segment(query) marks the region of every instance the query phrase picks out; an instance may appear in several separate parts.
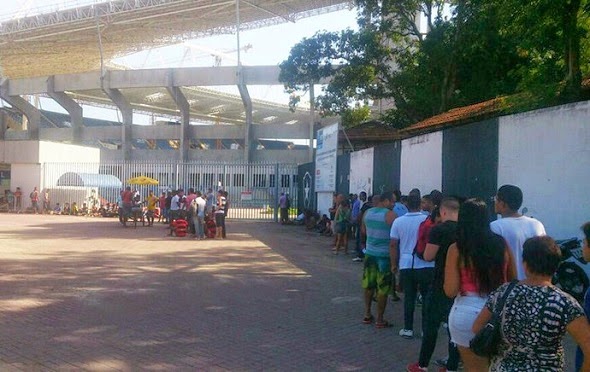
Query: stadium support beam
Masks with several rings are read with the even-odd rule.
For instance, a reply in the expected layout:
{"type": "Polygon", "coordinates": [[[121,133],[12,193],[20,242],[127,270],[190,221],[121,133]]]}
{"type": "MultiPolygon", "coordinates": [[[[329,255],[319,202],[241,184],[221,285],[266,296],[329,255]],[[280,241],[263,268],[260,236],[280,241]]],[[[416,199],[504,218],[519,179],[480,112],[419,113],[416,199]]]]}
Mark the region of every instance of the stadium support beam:
{"type": "Polygon", "coordinates": [[[72,139],[74,143],[80,143],[82,139],[83,117],[83,110],[81,106],[66,94],[62,92],[55,91],[55,76],[50,76],[47,80],[47,91],[48,95],[67,111],[71,118],[72,132],[72,139]]]}
{"type": "Polygon", "coordinates": [[[252,144],[251,131],[253,118],[252,107],[252,101],[248,91],[247,86],[239,76],[238,81],[239,81],[238,88],[244,106],[245,112],[244,142],[244,161],[248,163],[250,161],[252,153],[252,144]]]}
{"type": "Polygon", "coordinates": [[[131,160],[131,146],[132,134],[133,110],[131,105],[121,92],[117,89],[110,89],[109,79],[102,79],[102,90],[117,107],[120,111],[122,115],[122,128],[121,137],[122,143],[121,147],[123,154],[123,160],[131,160]]]}
{"type": "MultiPolygon", "coordinates": [[[[181,115],[180,151],[179,158],[180,162],[186,162],[188,159],[188,151],[190,143],[189,133],[190,117],[190,105],[188,101],[183,93],[179,87],[168,85],[166,88],[169,94],[172,98],[180,111],[181,115]]],[[[173,81],[171,76],[170,81],[173,81]]]]}
{"type": "Polygon", "coordinates": [[[39,140],[39,130],[41,118],[40,111],[25,99],[19,96],[12,96],[8,94],[9,88],[8,80],[5,80],[0,83],[0,98],[9,103],[14,108],[21,112],[27,118],[28,122],[27,126],[22,128],[27,130],[29,135],[29,139],[34,140],[39,140]]]}

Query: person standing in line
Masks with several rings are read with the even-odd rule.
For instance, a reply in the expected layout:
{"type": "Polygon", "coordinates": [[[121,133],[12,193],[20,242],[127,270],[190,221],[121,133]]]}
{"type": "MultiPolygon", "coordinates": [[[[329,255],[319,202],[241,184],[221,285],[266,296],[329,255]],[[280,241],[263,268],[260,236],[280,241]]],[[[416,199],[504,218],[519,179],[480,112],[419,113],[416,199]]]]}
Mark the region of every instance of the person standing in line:
{"type": "Polygon", "coordinates": [[[146,200],[147,202],[147,211],[146,215],[148,222],[148,226],[153,226],[154,221],[154,217],[156,209],[156,205],[158,201],[158,199],[154,194],[154,193],[151,189],[146,200]]]}
{"type": "Polygon", "coordinates": [[[193,200],[197,198],[194,188],[190,187],[188,191],[188,194],[186,195],[184,203],[185,203],[185,210],[187,211],[186,215],[188,226],[188,231],[187,232],[192,234],[194,235],[196,234],[194,228],[193,216],[189,211],[191,205],[193,200]]]}
{"type": "Polygon", "coordinates": [[[216,199],[214,194],[212,188],[207,189],[206,200],[206,214],[211,217],[216,203],[216,199]]]}
{"type": "Polygon", "coordinates": [[[510,249],[506,245],[504,239],[490,230],[488,209],[486,204],[482,199],[473,198],[465,201],[460,208],[457,225],[457,241],[449,247],[445,264],[444,283],[444,292],[450,298],[455,298],[449,317],[448,325],[452,340],[457,346],[467,372],[476,372],[488,370],[488,359],[477,355],[468,347],[475,334],[472,329],[475,320],[485,305],[488,295],[506,282],[513,280],[516,276],[516,271],[510,249]]]}
{"type": "Polygon", "coordinates": [[[391,290],[392,276],[392,272],[389,245],[389,232],[392,224],[395,218],[394,212],[390,210],[393,203],[393,194],[390,192],[384,192],[378,199],[376,195],[373,200],[380,199],[373,208],[368,209],[364,214],[361,226],[362,233],[366,235],[367,238],[363,272],[362,285],[364,292],[364,299],[365,311],[363,321],[364,324],[371,324],[374,320],[376,328],[387,328],[392,325],[384,319],[384,314],[387,302],[387,298],[391,290]],[[377,317],[375,321],[371,311],[372,302],[375,295],[377,300],[377,317]]]}
{"type": "MultiPolygon", "coordinates": [[[[227,191],[224,191],[225,202],[224,213],[224,220],[222,232],[222,238],[225,239],[226,239],[226,235],[227,231],[226,226],[227,228],[227,220],[228,212],[230,205],[229,195],[227,191]]],[[[287,193],[287,197],[288,199],[288,195],[287,193]]]]}
{"type": "Polygon", "coordinates": [[[405,204],[404,205],[401,201],[402,197],[400,190],[394,190],[395,201],[394,203],[393,210],[397,216],[398,217],[400,217],[408,213],[408,209],[405,204]]]}
{"type": "Polygon", "coordinates": [[[173,196],[171,200],[169,212],[169,217],[170,231],[168,235],[172,236],[174,231],[173,222],[180,218],[180,214],[182,209],[181,199],[182,201],[182,189],[177,190],[173,192],[173,196]]]}
{"type": "MultiPolygon", "coordinates": [[[[590,262],[590,221],[582,225],[582,230],[584,235],[583,244],[583,257],[586,262],[590,262]]],[[[576,353],[576,359],[575,364],[576,372],[583,371],[582,367],[585,361],[587,363],[590,358],[590,354],[584,353],[580,347],[578,347],[576,353]]],[[[585,294],[584,301],[584,311],[589,322],[590,320],[590,289],[589,287],[585,294]]]]}
{"type": "Polygon", "coordinates": [[[501,215],[501,218],[491,223],[490,227],[493,232],[503,237],[510,248],[516,264],[517,274],[519,280],[525,279],[525,273],[522,258],[523,243],[528,239],[532,237],[546,235],[545,228],[541,222],[533,218],[523,215],[518,212],[523,202],[523,193],[519,187],[512,185],[503,185],[498,189],[495,199],[495,212],[501,215]]]}
{"type": "Polygon", "coordinates": [[[380,195],[372,195],[374,196],[369,196],[367,201],[362,205],[358,218],[359,224],[358,223],[359,237],[359,244],[355,247],[356,253],[356,257],[351,260],[354,262],[363,262],[364,255],[364,251],[366,247],[366,233],[361,229],[363,222],[364,216],[367,210],[371,208],[375,205],[378,205],[380,201],[379,199],[380,195]]]}
{"type": "Polygon", "coordinates": [[[215,214],[216,232],[215,239],[223,239],[223,230],[225,223],[225,203],[226,201],[223,190],[218,190],[217,203],[214,214],[215,214]]]}
{"type": "Polygon", "coordinates": [[[345,254],[348,254],[348,235],[350,227],[351,212],[348,200],[343,200],[337,210],[335,217],[335,221],[336,226],[335,231],[337,236],[335,248],[333,249],[333,253],[337,255],[342,246],[345,254]]]}
{"type": "Polygon", "coordinates": [[[34,190],[29,194],[32,206],[33,212],[36,214],[40,213],[39,212],[39,193],[37,187],[34,187],[34,190]]]}
{"type": "MultiPolygon", "coordinates": [[[[445,265],[448,249],[450,245],[456,242],[456,229],[460,205],[458,200],[454,198],[444,198],[439,204],[441,223],[433,227],[430,232],[424,253],[425,261],[435,261],[435,267],[433,284],[424,301],[425,315],[423,334],[418,362],[407,366],[407,372],[426,372],[435,348],[440,324],[446,321],[454,300],[447,297],[443,289],[445,265]]],[[[458,370],[459,355],[456,347],[449,338],[448,350],[449,356],[445,370],[449,372],[458,370]]]]}
{"type": "MultiPolygon", "coordinates": [[[[421,223],[428,217],[420,212],[421,199],[419,195],[411,193],[408,197],[408,206],[409,212],[402,216],[395,219],[392,225],[390,233],[390,246],[391,268],[395,275],[399,266],[401,284],[403,289],[404,297],[404,327],[399,331],[399,335],[404,338],[409,339],[413,338],[414,313],[418,289],[423,298],[432,284],[434,273],[434,263],[425,261],[415,256],[414,251],[418,238],[418,231],[421,223]]],[[[425,307],[422,307],[422,319],[424,322],[425,316],[425,307]]]]}
{"type": "Polygon", "coordinates": [[[191,211],[193,216],[193,220],[195,231],[195,239],[200,240],[205,239],[205,229],[204,222],[206,203],[205,199],[202,197],[202,193],[199,191],[196,192],[196,197],[191,203],[191,211]]]}
{"type": "Polygon", "coordinates": [[[175,191],[168,191],[167,194],[165,202],[166,216],[166,220],[165,222],[169,224],[170,222],[171,207],[172,203],[172,199],[175,194],[175,191]]]}
{"type": "Polygon", "coordinates": [[[360,229],[361,219],[360,221],[362,207],[365,203],[367,198],[366,192],[362,191],[361,190],[357,198],[356,194],[353,198],[351,215],[352,229],[352,236],[354,239],[354,247],[356,252],[358,252],[360,248],[360,229]]]}
{"type": "Polygon", "coordinates": [[[15,192],[14,193],[15,200],[15,204],[14,208],[17,213],[20,213],[22,210],[22,192],[20,187],[17,187],[15,192]]]}
{"type": "Polygon", "coordinates": [[[159,222],[165,222],[167,217],[166,202],[166,192],[163,191],[160,197],[159,198],[158,205],[160,209],[159,218],[159,222]]]}
{"type": "Polygon", "coordinates": [[[288,215],[287,198],[286,194],[283,192],[280,197],[279,200],[280,224],[286,224],[288,221],[288,215]]]}
{"type": "Polygon", "coordinates": [[[51,211],[50,204],[49,189],[45,189],[44,193],[43,194],[43,211],[41,212],[49,214],[51,211]]]}
{"type": "MultiPolygon", "coordinates": [[[[499,327],[502,339],[499,344],[498,354],[492,358],[489,370],[493,372],[514,371],[550,371],[559,372],[564,370],[564,352],[562,344],[563,337],[567,331],[574,340],[586,353],[590,353],[590,325],[580,304],[570,295],[552,285],[551,280],[562,259],[561,251],[550,236],[540,236],[531,238],[525,241],[522,254],[526,278],[510,287],[507,283],[491,293],[482,311],[474,322],[473,331],[478,332],[488,323],[501,298],[507,296],[501,314],[499,327]]],[[[590,359],[581,365],[582,371],[590,371],[590,359]]]]}

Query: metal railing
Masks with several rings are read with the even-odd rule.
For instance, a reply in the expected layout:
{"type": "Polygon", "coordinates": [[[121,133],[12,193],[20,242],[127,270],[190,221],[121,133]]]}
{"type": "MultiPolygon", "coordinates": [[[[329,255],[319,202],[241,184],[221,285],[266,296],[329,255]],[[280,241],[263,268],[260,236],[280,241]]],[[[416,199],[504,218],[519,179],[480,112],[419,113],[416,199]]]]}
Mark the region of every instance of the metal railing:
{"type": "Polygon", "coordinates": [[[43,189],[48,189],[52,203],[76,203],[81,207],[85,202],[90,209],[94,203],[98,205],[116,202],[121,189],[127,186],[126,180],[139,176],[145,176],[159,180],[158,186],[136,185],[128,185],[137,190],[143,201],[151,190],[158,196],[165,192],[182,188],[187,192],[191,188],[204,193],[209,189],[216,191],[221,189],[228,192],[229,207],[228,218],[233,219],[266,220],[276,221],[278,217],[278,201],[281,193],[288,193],[293,207],[290,212],[290,218],[295,218],[299,184],[297,164],[254,164],[232,163],[146,163],[135,162],[93,163],[44,163],[43,168],[43,189]]]}

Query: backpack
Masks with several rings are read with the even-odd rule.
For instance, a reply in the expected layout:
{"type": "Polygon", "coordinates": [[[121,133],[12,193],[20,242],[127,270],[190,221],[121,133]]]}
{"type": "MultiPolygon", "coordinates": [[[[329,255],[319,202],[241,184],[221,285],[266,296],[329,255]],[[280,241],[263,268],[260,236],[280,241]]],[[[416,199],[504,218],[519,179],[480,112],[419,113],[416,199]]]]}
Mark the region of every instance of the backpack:
{"type": "Polygon", "coordinates": [[[420,224],[418,232],[418,239],[415,247],[413,253],[414,255],[423,260],[424,260],[424,254],[426,246],[428,242],[429,236],[430,231],[435,224],[429,217],[420,224]]]}

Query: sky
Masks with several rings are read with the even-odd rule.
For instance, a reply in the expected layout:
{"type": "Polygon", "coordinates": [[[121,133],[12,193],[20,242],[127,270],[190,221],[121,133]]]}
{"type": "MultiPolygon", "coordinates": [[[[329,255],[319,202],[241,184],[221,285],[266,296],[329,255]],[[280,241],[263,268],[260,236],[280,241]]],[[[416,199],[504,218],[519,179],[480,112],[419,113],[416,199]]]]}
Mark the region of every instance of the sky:
{"type": "MultiPolygon", "coordinates": [[[[339,31],[348,28],[356,28],[356,11],[352,9],[335,12],[313,17],[305,18],[294,23],[288,23],[247,31],[240,32],[240,46],[249,46],[248,50],[241,52],[242,65],[277,65],[288,57],[290,49],[305,37],[310,37],[320,30],[339,31]]],[[[214,66],[215,58],[210,54],[220,54],[222,66],[237,65],[237,40],[235,35],[223,35],[189,40],[183,44],[154,49],[119,58],[112,62],[132,68],[214,66]]],[[[3,0],[0,10],[0,20],[15,15],[23,16],[37,14],[41,11],[48,12],[80,5],[86,5],[101,1],[91,0],[33,0],[7,1],[3,0]]],[[[252,98],[287,104],[289,98],[280,85],[274,86],[249,86],[249,92],[252,98]]],[[[84,116],[99,117],[109,120],[118,120],[116,110],[98,111],[94,108],[84,107],[84,116]]],[[[61,107],[48,99],[41,99],[41,108],[66,113],[61,107]]],[[[218,87],[219,90],[238,95],[237,87],[218,87]]],[[[141,124],[148,119],[137,115],[133,121],[141,124]]]]}

